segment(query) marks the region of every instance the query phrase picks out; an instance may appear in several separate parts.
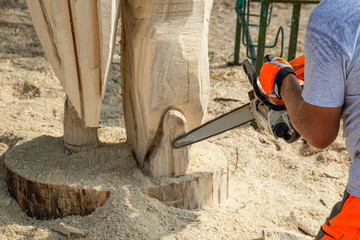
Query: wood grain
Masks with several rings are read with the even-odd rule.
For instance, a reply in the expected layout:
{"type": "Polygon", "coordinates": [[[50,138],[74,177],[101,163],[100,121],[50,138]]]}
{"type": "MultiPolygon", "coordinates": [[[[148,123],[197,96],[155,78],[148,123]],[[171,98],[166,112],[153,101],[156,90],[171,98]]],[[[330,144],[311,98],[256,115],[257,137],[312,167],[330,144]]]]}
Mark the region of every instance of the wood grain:
{"type": "MultiPolygon", "coordinates": [[[[121,64],[123,81],[122,86],[123,107],[128,141],[134,146],[136,156],[140,166],[144,167],[145,162],[153,162],[146,158],[156,156],[151,154],[155,146],[165,152],[169,152],[170,145],[163,141],[157,141],[158,132],[163,128],[161,121],[166,111],[170,108],[179,110],[185,117],[189,130],[201,124],[207,107],[209,88],[209,80],[207,48],[208,24],[212,1],[203,1],[188,0],[179,2],[174,0],[163,2],[152,0],[145,1],[141,0],[124,0],[121,4],[122,32],[121,49],[122,53],[121,64]]],[[[166,127],[170,129],[178,129],[174,120],[175,125],[166,127]]]]}

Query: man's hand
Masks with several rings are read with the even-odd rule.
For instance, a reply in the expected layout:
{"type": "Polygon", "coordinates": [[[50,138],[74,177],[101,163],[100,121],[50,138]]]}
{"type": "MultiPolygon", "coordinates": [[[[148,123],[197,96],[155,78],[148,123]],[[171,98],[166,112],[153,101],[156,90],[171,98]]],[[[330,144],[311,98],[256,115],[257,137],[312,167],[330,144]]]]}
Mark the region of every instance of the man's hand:
{"type": "MultiPolygon", "coordinates": [[[[329,108],[316,106],[305,102],[301,95],[302,91],[301,85],[304,85],[304,77],[305,57],[301,56],[288,63],[284,60],[277,58],[272,58],[272,60],[264,64],[260,73],[260,81],[264,90],[275,103],[285,105],[292,123],[298,133],[312,145],[318,148],[324,148],[331,144],[336,138],[338,133],[341,115],[342,111],[342,107],[329,108]],[[287,74],[283,77],[279,74],[278,78],[276,81],[277,74],[285,67],[289,68],[290,64],[295,71],[295,74],[287,74]],[[277,61],[281,62],[280,65],[277,61]]],[[[264,57],[270,60],[268,56],[264,57]]]]}
{"type": "Polygon", "coordinates": [[[281,88],[284,78],[290,74],[296,75],[291,65],[286,61],[284,59],[278,58],[272,55],[268,55],[264,57],[266,62],[263,65],[260,72],[260,80],[262,87],[265,92],[273,102],[280,105],[284,105],[284,103],[281,99],[281,88]]]}

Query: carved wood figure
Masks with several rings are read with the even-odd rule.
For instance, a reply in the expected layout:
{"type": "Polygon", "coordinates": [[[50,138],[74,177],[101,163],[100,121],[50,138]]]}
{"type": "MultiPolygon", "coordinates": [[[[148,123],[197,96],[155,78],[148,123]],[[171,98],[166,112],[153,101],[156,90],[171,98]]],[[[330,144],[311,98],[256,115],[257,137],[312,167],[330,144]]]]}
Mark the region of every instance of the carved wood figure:
{"type": "Polygon", "coordinates": [[[212,0],[194,1],[196,0],[169,1],[147,0],[124,0],[121,4],[122,38],[122,91],[125,121],[128,141],[134,146],[138,162],[145,172],[152,176],[177,176],[185,173],[189,159],[189,147],[178,149],[171,148],[171,142],[175,136],[200,125],[206,110],[209,92],[208,53],[207,43],[208,29],[212,0]]]}
{"type": "MultiPolygon", "coordinates": [[[[189,148],[173,149],[170,144],[174,137],[200,124],[206,111],[209,85],[207,47],[207,36],[212,0],[202,1],[188,0],[180,1],[131,1],[123,0],[121,4],[122,20],[122,89],[124,113],[128,140],[134,147],[137,159],[144,172],[152,176],[177,176],[186,173],[189,157],[189,148]]],[[[120,0],[107,1],[103,0],[82,1],[28,0],[28,4],[35,28],[54,70],[66,92],[68,99],[65,105],[64,130],[64,143],[67,148],[74,151],[97,144],[97,130],[101,109],[101,101],[104,94],[112,56],[118,16],[120,0]]]]}

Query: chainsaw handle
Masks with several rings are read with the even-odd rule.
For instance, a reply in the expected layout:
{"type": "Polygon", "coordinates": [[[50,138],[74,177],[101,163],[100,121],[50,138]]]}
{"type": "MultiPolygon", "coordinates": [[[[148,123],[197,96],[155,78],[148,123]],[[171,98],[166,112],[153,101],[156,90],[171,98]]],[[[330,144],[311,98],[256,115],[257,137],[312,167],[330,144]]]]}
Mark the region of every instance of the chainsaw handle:
{"type": "Polygon", "coordinates": [[[244,71],[248,77],[250,83],[253,87],[255,94],[259,100],[271,109],[277,111],[285,110],[285,106],[283,105],[278,105],[274,103],[269,99],[267,95],[262,93],[259,88],[258,83],[258,79],[254,69],[248,59],[245,59],[242,64],[243,66],[244,71]]]}
{"type": "Polygon", "coordinates": [[[249,60],[247,59],[245,59],[242,64],[243,66],[244,71],[245,73],[248,77],[250,83],[254,88],[253,84],[254,80],[258,79],[257,78],[257,76],[254,69],[253,68],[249,60]]]}
{"type": "Polygon", "coordinates": [[[269,54],[265,56],[263,60],[264,63],[269,62],[271,62],[273,58],[276,58],[276,56],[271,54],[269,54]]]}

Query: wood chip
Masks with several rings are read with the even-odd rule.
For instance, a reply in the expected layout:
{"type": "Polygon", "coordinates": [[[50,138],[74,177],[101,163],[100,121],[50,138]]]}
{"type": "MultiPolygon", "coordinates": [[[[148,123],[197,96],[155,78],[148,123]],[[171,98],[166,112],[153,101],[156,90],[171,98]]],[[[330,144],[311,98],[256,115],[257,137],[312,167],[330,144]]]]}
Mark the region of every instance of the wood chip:
{"type": "Polygon", "coordinates": [[[233,173],[234,174],[235,174],[237,167],[239,159],[239,152],[237,147],[236,149],[236,162],[235,167],[233,173]]]}
{"type": "Polygon", "coordinates": [[[266,240],[310,240],[311,238],[311,237],[303,235],[303,234],[296,232],[283,229],[279,228],[265,228],[267,229],[263,229],[263,239],[266,240]]]}
{"type": "Polygon", "coordinates": [[[289,219],[294,226],[298,227],[298,220],[294,212],[292,210],[289,215],[289,219]]]}
{"type": "Polygon", "coordinates": [[[52,225],[50,228],[53,230],[65,235],[69,238],[72,236],[83,237],[85,236],[85,231],[71,226],[66,225],[63,223],[61,223],[57,225],[52,225]]]}
{"type": "Polygon", "coordinates": [[[316,236],[318,231],[320,227],[315,224],[314,225],[311,221],[308,221],[304,222],[300,222],[298,226],[299,230],[303,231],[304,233],[313,237],[315,237],[316,236]]]}
{"type": "Polygon", "coordinates": [[[331,172],[325,172],[324,171],[323,176],[327,178],[338,179],[344,177],[344,174],[340,171],[337,172],[335,171],[331,172]]]}
{"type": "Polygon", "coordinates": [[[281,151],[282,147],[280,142],[276,140],[272,140],[270,141],[274,144],[276,151],[281,151]]]}
{"type": "Polygon", "coordinates": [[[5,204],[4,206],[9,206],[12,202],[12,198],[9,198],[5,204]]]}

